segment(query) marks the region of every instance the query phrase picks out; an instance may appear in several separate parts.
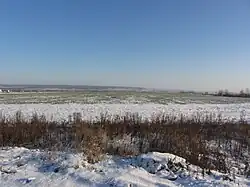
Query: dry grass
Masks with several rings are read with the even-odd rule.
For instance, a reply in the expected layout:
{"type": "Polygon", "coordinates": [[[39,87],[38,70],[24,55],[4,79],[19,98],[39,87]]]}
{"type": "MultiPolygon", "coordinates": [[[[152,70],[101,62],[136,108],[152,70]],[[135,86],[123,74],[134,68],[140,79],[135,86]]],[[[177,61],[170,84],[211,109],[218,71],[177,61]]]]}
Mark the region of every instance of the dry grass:
{"type": "MultiPolygon", "coordinates": [[[[50,150],[82,151],[90,163],[98,162],[104,154],[108,154],[124,156],[137,155],[143,153],[154,151],[171,153],[183,157],[191,164],[197,165],[208,171],[215,169],[227,174],[232,164],[236,165],[242,163],[249,165],[250,137],[250,125],[246,123],[243,119],[237,122],[233,121],[223,121],[220,117],[214,118],[213,115],[205,116],[198,114],[190,118],[182,116],[178,118],[164,114],[156,116],[149,120],[142,120],[139,115],[134,114],[123,116],[113,116],[101,115],[100,121],[83,121],[79,113],[75,114],[66,122],[53,122],[46,120],[44,116],[33,115],[32,119],[28,120],[23,118],[21,112],[17,112],[10,120],[3,117],[0,118],[0,142],[2,146],[20,146],[50,150]],[[230,158],[232,162],[229,162],[230,158]]],[[[242,174],[249,175],[249,168],[243,168],[242,174]]]]}

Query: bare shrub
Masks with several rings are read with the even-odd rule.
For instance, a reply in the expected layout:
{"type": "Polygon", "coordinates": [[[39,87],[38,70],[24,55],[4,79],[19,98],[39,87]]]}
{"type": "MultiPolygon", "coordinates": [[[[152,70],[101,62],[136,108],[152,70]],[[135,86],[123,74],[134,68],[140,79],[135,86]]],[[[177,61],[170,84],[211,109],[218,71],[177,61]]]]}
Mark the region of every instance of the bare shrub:
{"type": "MultiPolygon", "coordinates": [[[[173,153],[186,159],[188,163],[200,166],[205,171],[209,171],[214,169],[226,173],[230,173],[230,167],[242,164],[249,166],[250,138],[250,126],[243,118],[239,121],[235,121],[223,120],[220,115],[216,116],[212,114],[203,115],[198,113],[191,117],[161,114],[153,116],[151,119],[143,119],[137,114],[127,114],[124,116],[110,116],[107,114],[101,114],[97,121],[84,121],[80,113],[76,113],[69,117],[69,120],[63,122],[49,121],[43,116],[39,116],[35,114],[28,120],[23,118],[20,111],[14,117],[6,119],[2,114],[0,117],[0,142],[2,146],[24,146],[30,148],[36,148],[50,150],[75,151],[83,152],[89,162],[93,163],[100,161],[105,154],[128,156],[155,151],[173,153]]],[[[249,167],[238,170],[239,174],[249,175],[249,167]]]]}

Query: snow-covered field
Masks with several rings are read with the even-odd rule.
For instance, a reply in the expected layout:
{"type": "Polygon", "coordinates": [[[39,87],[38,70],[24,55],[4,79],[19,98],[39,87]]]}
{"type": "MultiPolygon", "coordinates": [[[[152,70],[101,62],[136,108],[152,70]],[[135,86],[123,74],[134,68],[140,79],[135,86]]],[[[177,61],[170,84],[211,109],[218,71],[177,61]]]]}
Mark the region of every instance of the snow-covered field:
{"type": "MultiPolygon", "coordinates": [[[[65,186],[69,187],[80,186],[96,186],[100,187],[104,186],[160,186],[158,187],[168,186],[250,186],[250,180],[242,176],[229,176],[229,178],[222,174],[212,170],[212,174],[203,176],[201,170],[195,166],[190,166],[187,170],[185,159],[166,153],[151,153],[129,158],[124,158],[108,156],[102,161],[93,165],[87,163],[82,154],[52,152],[54,153],[38,150],[31,150],[23,148],[4,148],[0,150],[0,187],[5,186],[15,187],[18,186],[65,186]],[[174,159],[174,169],[170,167],[169,159],[174,159]],[[177,163],[181,163],[182,167],[177,163]]],[[[199,113],[204,114],[222,114],[223,118],[239,119],[243,113],[246,119],[250,122],[250,103],[211,104],[205,103],[201,104],[193,103],[183,104],[169,103],[165,104],[147,103],[138,104],[128,102],[123,104],[109,104],[95,102],[94,104],[82,104],[78,103],[58,104],[0,104],[0,114],[9,117],[13,116],[17,111],[21,111],[26,119],[31,117],[33,113],[41,114],[45,115],[48,120],[68,120],[68,117],[74,113],[81,113],[83,119],[90,120],[96,119],[102,113],[107,113],[111,115],[126,115],[126,113],[138,113],[144,118],[151,118],[152,115],[164,113],[174,115],[178,115],[182,114],[189,116],[199,113]]]]}
{"type": "Polygon", "coordinates": [[[69,116],[73,114],[74,112],[78,112],[82,114],[83,119],[90,120],[100,116],[101,113],[107,113],[111,115],[124,115],[127,113],[138,113],[144,118],[148,118],[152,117],[152,115],[164,113],[175,115],[186,114],[184,115],[190,116],[198,113],[207,114],[213,113],[214,114],[222,114],[223,117],[233,119],[239,119],[243,113],[245,116],[246,120],[250,120],[250,103],[240,104],[169,104],[165,105],[161,104],[154,104],[150,103],[146,104],[77,104],[73,103],[71,104],[0,104],[0,110],[1,114],[7,117],[13,116],[17,111],[21,111],[26,118],[31,117],[34,112],[40,115],[43,114],[50,120],[67,120],[69,116]]]}
{"type": "Polygon", "coordinates": [[[238,186],[242,187],[250,185],[250,180],[241,176],[227,176],[212,170],[211,175],[205,174],[204,177],[201,173],[201,169],[195,166],[190,165],[187,170],[185,159],[176,156],[171,154],[154,152],[134,157],[124,159],[117,157],[107,156],[102,162],[95,164],[88,164],[82,155],[70,153],[48,152],[44,152],[37,150],[31,150],[23,148],[6,148],[0,150],[0,170],[1,174],[0,181],[0,187],[35,186],[41,187],[50,186],[57,187],[95,186],[100,187],[111,186],[124,187],[133,186],[144,187],[157,186],[161,187],[174,186],[238,186]]]}
{"type": "Polygon", "coordinates": [[[250,98],[225,97],[205,96],[199,93],[183,93],[155,92],[146,92],[124,91],[86,91],[78,92],[66,91],[64,92],[36,92],[4,93],[0,93],[0,104],[33,104],[46,103],[61,104],[68,103],[91,104],[98,104],[102,103],[109,104],[124,104],[132,103],[134,104],[143,103],[170,104],[168,103],[179,104],[177,103],[184,104],[192,103],[201,104],[218,104],[241,103],[250,103],[250,98]]]}

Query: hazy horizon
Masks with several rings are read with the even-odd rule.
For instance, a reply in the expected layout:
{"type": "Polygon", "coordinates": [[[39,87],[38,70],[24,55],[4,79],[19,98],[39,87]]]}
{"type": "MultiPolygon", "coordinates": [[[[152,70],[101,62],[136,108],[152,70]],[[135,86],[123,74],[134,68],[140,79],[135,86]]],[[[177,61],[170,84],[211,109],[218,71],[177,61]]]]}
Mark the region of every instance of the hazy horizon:
{"type": "Polygon", "coordinates": [[[136,86],[116,85],[96,85],[76,84],[1,84],[0,82],[0,89],[9,88],[7,89],[16,88],[46,88],[65,89],[69,89],[73,88],[78,89],[98,88],[102,89],[106,88],[111,89],[142,89],[151,90],[166,91],[181,92],[179,91],[190,92],[210,92],[226,91],[230,92],[239,93],[242,89],[244,92],[247,90],[249,90],[249,88],[245,88],[235,91],[230,90],[226,89],[210,90],[201,90],[181,89],[172,89],[162,88],[142,87],[136,86]]]}
{"type": "Polygon", "coordinates": [[[242,89],[250,87],[250,52],[250,2],[246,0],[201,1],[197,0],[183,1],[184,0],[171,1],[159,0],[155,1],[145,0],[134,1],[130,0],[126,1],[82,1],[78,0],[71,2],[62,0],[48,1],[38,1],[26,0],[13,2],[4,0],[0,2],[0,35],[1,39],[0,48],[0,83],[7,84],[31,84],[44,85],[48,84],[65,85],[89,85],[135,87],[176,90],[215,91],[228,89],[233,92],[238,92],[242,89]]]}

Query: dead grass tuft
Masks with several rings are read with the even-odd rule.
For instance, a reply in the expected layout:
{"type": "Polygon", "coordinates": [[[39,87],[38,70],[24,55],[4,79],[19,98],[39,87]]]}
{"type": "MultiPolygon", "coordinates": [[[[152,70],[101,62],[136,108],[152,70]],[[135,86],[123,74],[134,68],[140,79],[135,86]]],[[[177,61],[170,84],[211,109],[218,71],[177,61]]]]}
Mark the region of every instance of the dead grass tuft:
{"type": "MultiPolygon", "coordinates": [[[[197,165],[204,169],[204,171],[217,170],[226,173],[230,173],[230,167],[242,163],[249,166],[250,136],[250,126],[243,118],[239,121],[228,121],[222,120],[221,116],[207,115],[197,114],[190,118],[183,116],[179,117],[163,114],[152,117],[152,119],[143,119],[137,114],[128,114],[125,116],[115,116],[101,115],[98,121],[83,121],[80,113],[76,113],[69,117],[69,120],[64,122],[48,121],[45,117],[34,114],[32,118],[28,120],[23,118],[22,114],[19,110],[10,120],[0,115],[0,142],[3,147],[8,146],[21,146],[39,149],[83,152],[89,162],[94,163],[100,161],[105,154],[128,156],[155,151],[175,154],[184,158],[191,164],[197,165]]],[[[246,167],[238,173],[248,175],[250,171],[249,167],[246,167]]]]}

